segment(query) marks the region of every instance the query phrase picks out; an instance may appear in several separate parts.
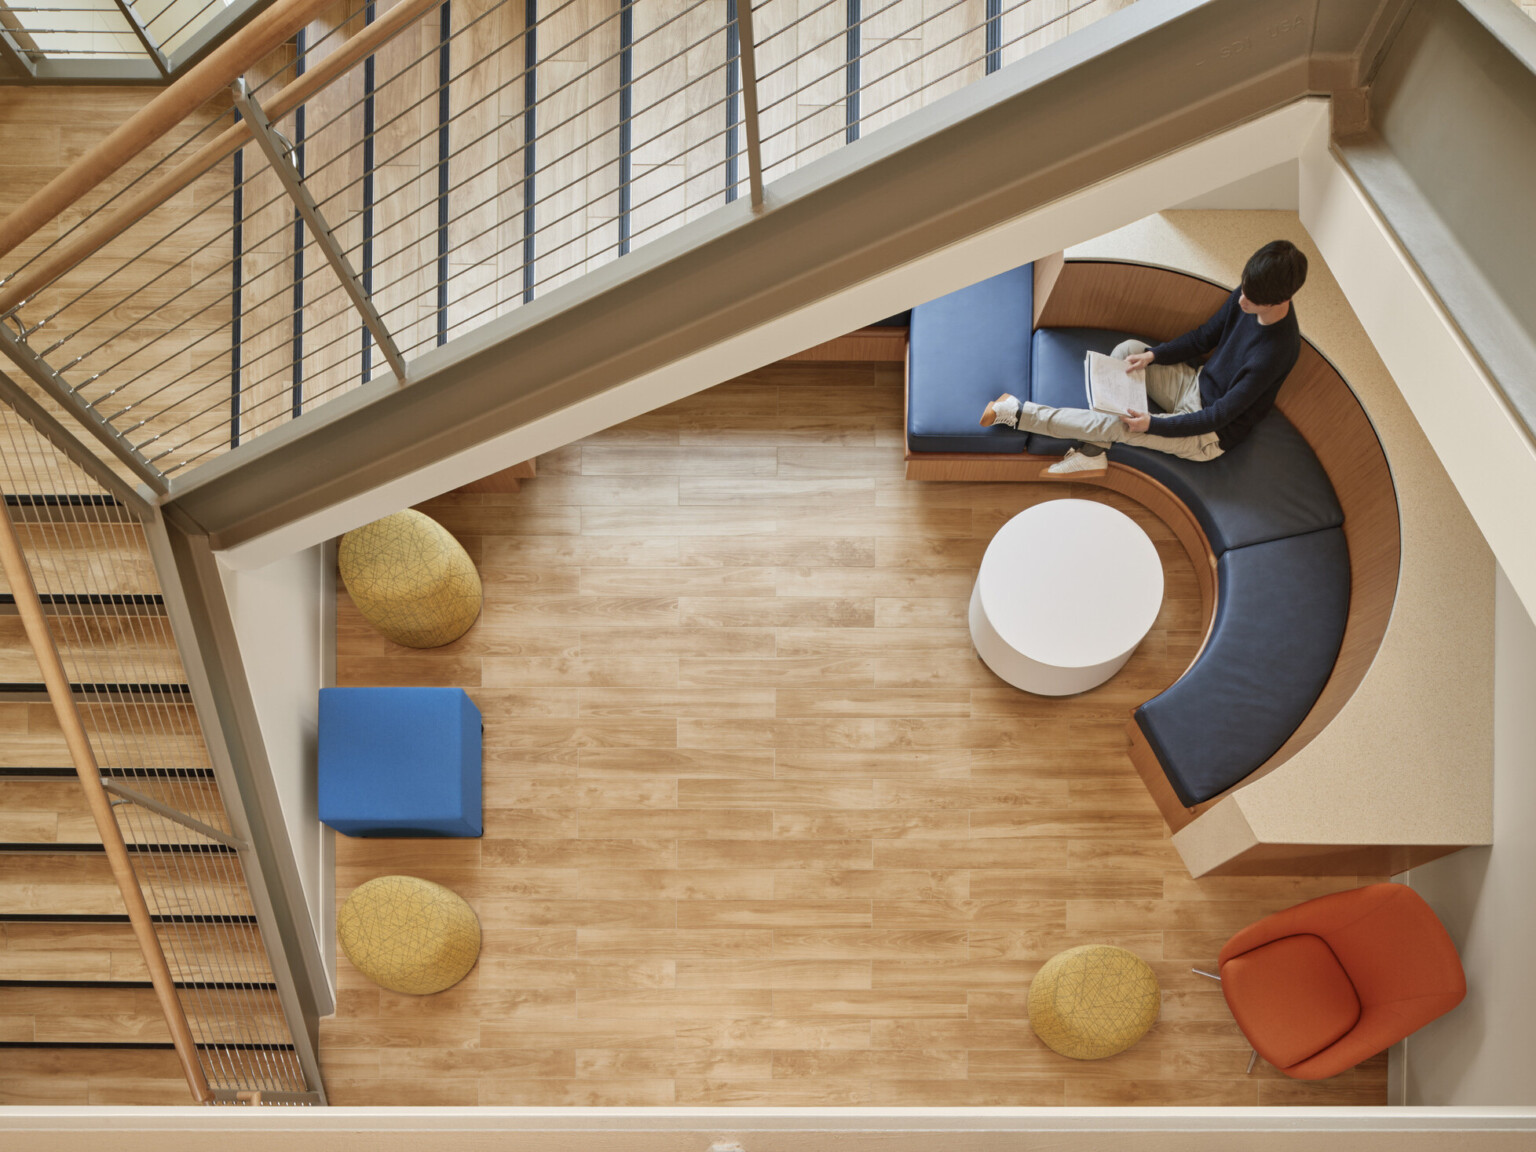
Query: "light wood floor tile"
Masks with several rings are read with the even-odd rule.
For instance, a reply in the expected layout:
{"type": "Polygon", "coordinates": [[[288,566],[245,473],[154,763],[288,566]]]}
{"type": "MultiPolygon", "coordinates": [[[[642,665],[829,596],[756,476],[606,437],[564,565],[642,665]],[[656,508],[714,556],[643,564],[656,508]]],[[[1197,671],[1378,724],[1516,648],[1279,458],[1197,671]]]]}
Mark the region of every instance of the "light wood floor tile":
{"type": "MultiPolygon", "coordinates": [[[[341,683],[462,685],[486,716],[484,840],[338,840],[338,894],[387,871],[425,875],[462,892],[483,920],[482,958],[459,989],[420,1000],[384,994],[343,961],[338,1015],[321,1029],[331,1097],[338,1104],[974,1106],[1385,1102],[1384,1064],[1313,1086],[1245,1068],[1248,1048],[1217,987],[1188,974],[1245,924],[1294,903],[1374,878],[1189,878],[1128,758],[1124,724],[1133,707],[1174,680],[1201,643],[1195,575],[1165,528],[1129,500],[1077,486],[909,483],[902,478],[900,373],[809,364],[773,366],[561,449],[514,495],[439,498],[424,507],[458,535],[483,569],[487,611],[464,638],[438,651],[403,650],[376,636],[343,598],[337,632],[341,683]],[[972,651],[964,611],[989,535],[1021,507],[1064,496],[1105,501],[1136,519],[1160,547],[1167,591],[1161,618],[1126,668],[1100,690],[1059,700],[1025,696],[997,679],[972,651]],[[1084,942],[1124,946],[1151,962],[1163,989],[1162,1018],[1132,1050],[1105,1062],[1071,1062],[1044,1047],[1027,1023],[1027,986],[1050,956],[1084,942]]],[[[14,875],[7,882],[76,902],[108,896],[69,878],[14,875]]],[[[0,706],[0,730],[59,744],[47,718],[0,706]]]]}

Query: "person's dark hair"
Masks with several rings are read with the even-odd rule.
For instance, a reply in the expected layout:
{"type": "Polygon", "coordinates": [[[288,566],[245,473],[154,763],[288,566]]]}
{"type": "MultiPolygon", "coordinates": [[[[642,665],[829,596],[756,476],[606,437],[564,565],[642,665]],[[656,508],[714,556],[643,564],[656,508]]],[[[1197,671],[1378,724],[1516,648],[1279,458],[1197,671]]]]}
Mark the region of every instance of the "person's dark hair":
{"type": "Polygon", "coordinates": [[[1277,240],[1265,245],[1250,258],[1245,267],[1242,278],[1242,292],[1252,304],[1264,306],[1276,305],[1289,300],[1305,283],[1308,267],[1307,257],[1293,244],[1285,240],[1277,240]]]}

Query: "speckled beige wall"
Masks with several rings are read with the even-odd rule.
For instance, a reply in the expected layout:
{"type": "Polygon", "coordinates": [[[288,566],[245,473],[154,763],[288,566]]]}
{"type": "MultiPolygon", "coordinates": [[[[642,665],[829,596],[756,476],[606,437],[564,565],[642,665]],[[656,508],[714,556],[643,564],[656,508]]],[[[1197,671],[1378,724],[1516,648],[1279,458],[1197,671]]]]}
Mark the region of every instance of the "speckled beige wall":
{"type": "Polygon", "coordinates": [[[1196,273],[1235,287],[1247,256],[1270,239],[1289,238],[1309,255],[1310,276],[1295,302],[1301,330],[1348,379],[1378,431],[1396,485],[1401,514],[1402,562],[1394,614],[1375,661],[1357,691],[1327,728],[1285,764],[1225,799],[1174,838],[1191,872],[1199,876],[1254,843],[1343,844],[1479,844],[1491,838],[1493,615],[1494,562],[1491,552],[1405,401],[1295,212],[1176,211],[1157,215],[1069,250],[1069,255],[1136,259],[1196,273]]]}

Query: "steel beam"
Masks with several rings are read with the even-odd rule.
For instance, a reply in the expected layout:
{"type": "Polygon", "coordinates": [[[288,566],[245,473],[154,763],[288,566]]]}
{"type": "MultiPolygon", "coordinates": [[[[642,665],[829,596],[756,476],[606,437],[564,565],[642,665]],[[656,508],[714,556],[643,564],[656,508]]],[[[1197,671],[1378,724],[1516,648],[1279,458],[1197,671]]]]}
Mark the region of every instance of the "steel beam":
{"type": "Polygon", "coordinates": [[[235,102],[251,126],[253,137],[326,256],[346,293],[376,341],[400,384],[406,383],[407,375],[406,364],[396,344],[317,205],[304,185],[302,177],[289,159],[287,148],[279,145],[279,138],[261,106],[241,78],[232,87],[235,102]]]}
{"type": "Polygon", "coordinates": [[[12,39],[14,32],[9,26],[2,26],[0,30],[0,60],[2,60],[19,74],[19,78],[28,79],[36,79],[36,67],[23,51],[12,39]]]}
{"type": "Polygon", "coordinates": [[[11,331],[6,320],[0,318],[0,348],[22,372],[36,383],[157,494],[165,494],[168,486],[164,476],[144,459],[115,428],[110,425],[65,382],[61,375],[28,346],[24,338],[11,331]]]}
{"type": "Polygon", "coordinates": [[[171,71],[167,57],[132,7],[130,0],[115,0],[118,9],[163,77],[170,78],[171,71]]]}
{"type": "Polygon", "coordinates": [[[110,493],[140,520],[150,514],[152,506],[133,488],[102,461],[89,451],[73,432],[58,421],[18,384],[0,371],[0,400],[8,404],[56,449],[110,493]]]}
{"type": "Polygon", "coordinates": [[[245,842],[132,788],[109,779],[104,779],[101,784],[104,790],[126,802],[141,806],[204,837],[226,846],[238,852],[246,850],[248,846],[245,842]]]}
{"type": "Polygon", "coordinates": [[[743,120],[749,174],[750,202],[754,212],[763,210],[765,199],[761,152],[761,138],[759,114],[752,0],[737,0],[737,20],[740,50],[739,64],[741,77],[743,120]]]}
{"type": "Polygon", "coordinates": [[[239,854],[256,918],[270,957],[277,990],[307,1085],[325,1103],[318,1057],[318,1019],[335,1011],[320,940],[310,914],[261,730],[219,570],[205,538],[184,532],[171,517],[154,514],[143,525],[196,712],[233,834],[243,844],[239,854]]]}

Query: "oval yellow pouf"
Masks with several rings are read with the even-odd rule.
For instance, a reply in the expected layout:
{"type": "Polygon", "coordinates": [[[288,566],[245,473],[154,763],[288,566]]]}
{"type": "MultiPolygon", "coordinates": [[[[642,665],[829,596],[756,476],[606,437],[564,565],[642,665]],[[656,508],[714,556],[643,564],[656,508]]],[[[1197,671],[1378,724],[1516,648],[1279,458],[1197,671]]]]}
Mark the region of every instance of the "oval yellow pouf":
{"type": "Polygon", "coordinates": [[[339,547],[338,565],[348,593],[364,618],[390,640],[405,646],[422,649],[447,644],[464,634],[480,615],[483,585],[467,552],[445,528],[421,512],[406,509],[344,534],[339,547]]]}
{"type": "Polygon", "coordinates": [[[452,890],[423,879],[399,875],[375,878],[361,885],[347,898],[338,915],[338,938],[347,957],[365,975],[390,991],[419,995],[441,992],[459,982],[473,967],[479,955],[481,936],[479,921],[470,906],[452,890]]]}
{"type": "Polygon", "coordinates": [[[1145,961],[1125,949],[1103,945],[1084,945],[1059,953],[1043,965],[1028,989],[1028,1013],[1031,1026],[1042,1041],[1061,1055],[1080,1060],[1102,1059],[1128,1049],[1148,1031],[1159,1016],[1160,992],[1154,972],[1145,961]]]}

